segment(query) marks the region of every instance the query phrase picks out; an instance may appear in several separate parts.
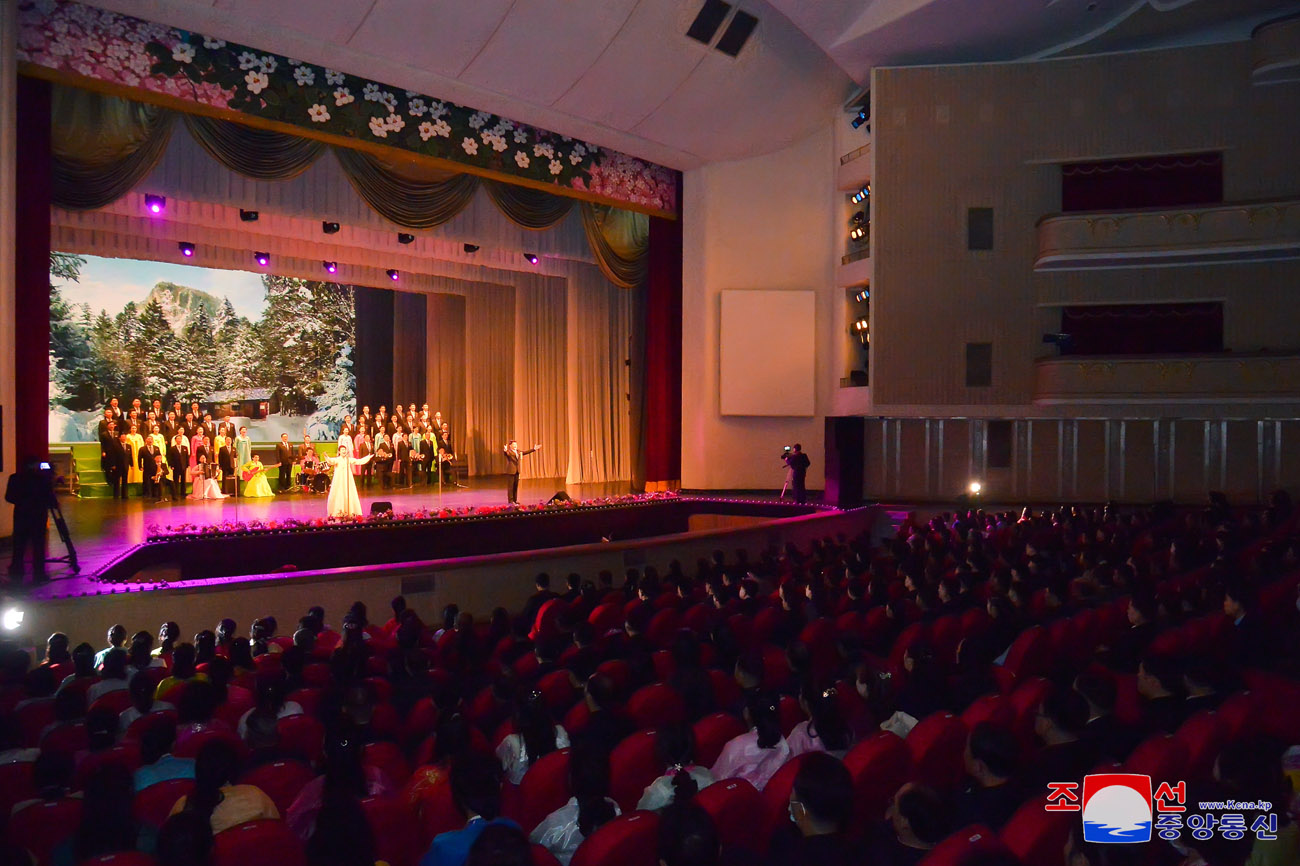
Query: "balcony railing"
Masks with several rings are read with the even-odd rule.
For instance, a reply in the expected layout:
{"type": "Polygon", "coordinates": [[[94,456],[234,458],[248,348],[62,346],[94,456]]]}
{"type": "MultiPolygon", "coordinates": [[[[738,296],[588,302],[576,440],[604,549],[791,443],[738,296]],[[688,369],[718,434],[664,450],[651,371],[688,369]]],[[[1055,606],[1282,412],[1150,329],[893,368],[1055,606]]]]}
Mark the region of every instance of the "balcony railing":
{"type": "Polygon", "coordinates": [[[1300,402],[1300,355],[1277,355],[1224,353],[1215,355],[1177,356],[1068,356],[1040,359],[1036,364],[1036,404],[1143,402],[1157,401],[1234,403],[1268,401],[1273,402],[1300,402]]]}
{"type": "Polygon", "coordinates": [[[1078,270],[1146,267],[1233,262],[1245,262],[1300,258],[1300,198],[1172,209],[1060,214],[1043,217],[1038,224],[1038,251],[1035,270],[1078,270]]]}

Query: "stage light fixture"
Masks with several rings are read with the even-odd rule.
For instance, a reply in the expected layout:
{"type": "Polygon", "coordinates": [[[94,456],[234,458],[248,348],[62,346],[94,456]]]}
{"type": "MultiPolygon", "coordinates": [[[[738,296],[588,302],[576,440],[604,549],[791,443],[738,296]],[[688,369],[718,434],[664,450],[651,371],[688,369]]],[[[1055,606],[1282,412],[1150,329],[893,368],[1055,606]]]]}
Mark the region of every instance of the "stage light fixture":
{"type": "Polygon", "coordinates": [[[398,233],[397,236],[398,243],[405,245],[413,243],[415,239],[414,234],[408,233],[398,233]]]}
{"type": "Polygon", "coordinates": [[[268,252],[260,251],[255,251],[253,255],[255,260],[259,266],[264,267],[269,266],[270,260],[270,255],[268,252]]]}
{"type": "Polygon", "coordinates": [[[188,242],[180,242],[178,245],[179,250],[184,257],[193,257],[195,252],[195,244],[188,242]]]}
{"type": "Polygon", "coordinates": [[[330,274],[335,274],[338,268],[337,263],[333,261],[323,261],[322,264],[326,272],[330,274]]]}
{"type": "Polygon", "coordinates": [[[855,301],[862,302],[868,301],[870,296],[867,288],[855,293],[854,297],[855,301]]]}
{"type": "Polygon", "coordinates": [[[536,265],[538,264],[539,260],[538,256],[532,253],[525,253],[524,256],[527,261],[531,264],[536,265]]]}
{"type": "Polygon", "coordinates": [[[14,631],[21,627],[25,617],[24,611],[18,608],[7,608],[0,616],[0,625],[6,631],[14,631]]]}
{"type": "Polygon", "coordinates": [[[474,254],[480,249],[480,245],[469,243],[463,243],[463,249],[466,254],[474,254]]]}
{"type": "Polygon", "coordinates": [[[969,493],[973,496],[978,496],[982,490],[982,486],[981,482],[975,480],[970,482],[968,487],[969,493]]]}
{"type": "Polygon", "coordinates": [[[239,213],[241,221],[248,222],[258,221],[259,217],[259,212],[255,210],[249,210],[240,208],[239,213]]]}
{"type": "Polygon", "coordinates": [[[850,231],[849,235],[851,239],[856,240],[862,239],[866,234],[866,229],[861,225],[855,227],[850,231]]]}
{"type": "Polygon", "coordinates": [[[870,116],[869,105],[861,108],[855,117],[852,119],[851,124],[854,129],[857,129],[868,123],[870,116]]]}
{"type": "Polygon", "coordinates": [[[165,209],[166,203],[166,197],[159,195],[147,194],[144,196],[146,209],[153,214],[159,214],[165,209]]]}
{"type": "Polygon", "coordinates": [[[339,222],[322,221],[322,231],[326,234],[333,234],[339,232],[340,228],[339,222]]]}
{"type": "Polygon", "coordinates": [[[388,269],[386,272],[391,281],[398,281],[399,277],[399,271],[396,269],[388,269]]]}
{"type": "Polygon", "coordinates": [[[852,202],[855,204],[861,203],[869,197],[870,193],[870,185],[868,184],[862,188],[852,196],[852,202]]]}

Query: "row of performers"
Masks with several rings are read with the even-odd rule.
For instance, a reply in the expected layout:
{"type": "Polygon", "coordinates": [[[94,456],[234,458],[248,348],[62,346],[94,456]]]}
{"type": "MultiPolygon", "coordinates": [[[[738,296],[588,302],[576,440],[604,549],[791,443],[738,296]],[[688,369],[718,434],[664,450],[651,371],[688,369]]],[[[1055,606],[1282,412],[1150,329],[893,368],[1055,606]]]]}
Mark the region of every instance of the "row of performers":
{"type": "MultiPolygon", "coordinates": [[[[202,490],[239,495],[239,480],[245,483],[244,496],[273,496],[259,455],[254,454],[246,426],[231,440],[221,432],[209,439],[201,429],[187,438],[183,432],[176,433],[169,444],[158,431],[145,437],[133,432],[116,436],[111,428],[101,439],[101,466],[114,498],[127,498],[130,484],[139,484],[144,498],[162,499],[167,488],[175,499],[186,497],[186,485],[203,479],[202,490]]],[[[445,425],[440,437],[415,432],[408,438],[400,429],[391,436],[378,432],[375,439],[363,432],[351,433],[346,425],[339,441],[355,458],[374,457],[370,462],[352,465],[351,470],[368,489],[377,479],[381,488],[408,487],[420,482],[435,484],[434,472],[439,472],[443,483],[461,487],[456,474],[456,454],[451,448],[450,434],[445,425]]],[[[319,456],[309,436],[295,449],[285,433],[276,445],[279,492],[285,492],[298,485],[323,493],[331,470],[328,458],[319,456]]],[[[220,498],[214,495],[189,498],[220,498]]]]}

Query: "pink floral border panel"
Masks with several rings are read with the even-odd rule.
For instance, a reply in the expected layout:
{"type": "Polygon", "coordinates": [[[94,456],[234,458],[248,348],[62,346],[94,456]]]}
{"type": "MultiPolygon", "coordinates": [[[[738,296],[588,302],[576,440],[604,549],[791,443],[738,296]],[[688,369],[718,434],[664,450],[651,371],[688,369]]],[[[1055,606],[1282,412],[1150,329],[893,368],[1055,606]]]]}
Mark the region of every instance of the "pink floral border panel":
{"type": "Polygon", "coordinates": [[[347,138],[397,148],[555,187],[558,195],[572,189],[640,210],[676,214],[678,172],[622,153],[426,95],[389,86],[337,70],[66,0],[33,0],[19,7],[18,60],[40,67],[347,138]]]}

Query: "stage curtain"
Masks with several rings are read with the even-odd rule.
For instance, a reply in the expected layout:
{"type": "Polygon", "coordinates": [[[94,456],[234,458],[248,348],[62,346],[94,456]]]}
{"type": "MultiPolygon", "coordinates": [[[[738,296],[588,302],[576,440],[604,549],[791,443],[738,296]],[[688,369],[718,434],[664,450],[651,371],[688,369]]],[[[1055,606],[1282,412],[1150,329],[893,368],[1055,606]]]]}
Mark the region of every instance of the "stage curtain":
{"type": "Polygon", "coordinates": [[[566,385],[566,291],[565,280],[538,274],[521,274],[517,278],[515,296],[517,326],[515,336],[514,436],[528,447],[535,443],[544,444],[543,450],[521,462],[521,478],[564,478],[567,473],[568,447],[568,417],[565,411],[566,385]]]}
{"type": "Polygon", "coordinates": [[[367,153],[335,146],[334,151],[350,183],[371,208],[396,224],[407,228],[429,229],[450,221],[468,205],[478,187],[478,179],[472,175],[454,173],[385,160],[367,153]]]}
{"type": "Polygon", "coordinates": [[[406,406],[415,401],[418,410],[421,403],[426,402],[427,384],[427,372],[425,360],[427,353],[427,307],[425,294],[395,291],[392,353],[393,359],[392,400],[404,400],[406,406]]]}
{"type": "Polygon", "coordinates": [[[466,422],[466,298],[463,294],[435,293],[426,296],[426,400],[430,405],[431,412],[441,412],[445,421],[449,423],[461,465],[465,467],[468,453],[466,446],[467,427],[466,422]]]}
{"type": "Polygon", "coordinates": [[[172,127],[173,113],[157,107],[70,87],[54,86],[51,93],[52,173],[52,204],[72,210],[90,210],[106,206],[128,192],[149,174],[166,150],[172,127]]]}
{"type": "Polygon", "coordinates": [[[644,214],[583,202],[581,208],[584,228],[598,266],[607,278],[617,286],[628,288],[638,285],[645,279],[647,254],[649,245],[649,218],[644,214]]]}
{"type": "Polygon", "coordinates": [[[573,199],[557,196],[538,190],[489,180],[482,182],[492,201],[505,216],[518,226],[532,230],[544,230],[553,226],[565,217],[572,209],[573,199]]]}
{"type": "Polygon", "coordinates": [[[317,141],[283,133],[252,128],[237,123],[186,113],[185,122],[190,133],[206,152],[227,168],[247,177],[263,180],[285,180],[298,176],[313,164],[325,150],[325,145],[317,141]]]}
{"type": "Polygon", "coordinates": [[[630,479],[630,379],[628,365],[634,294],[612,285],[594,267],[575,264],[569,275],[567,336],[569,364],[566,383],[569,403],[570,450],[567,483],[588,483],[630,479]]]}
{"type": "Polygon", "coordinates": [[[644,365],[636,379],[643,383],[645,399],[644,424],[645,479],[652,490],[676,486],[681,479],[682,384],[682,221],[652,218],[650,222],[651,242],[648,261],[645,326],[637,330],[645,335],[644,365]]]}
{"type": "MultiPolygon", "coordinates": [[[[466,435],[461,445],[461,454],[467,457],[470,474],[477,475],[505,473],[507,464],[501,449],[508,438],[519,438],[513,429],[514,388],[515,292],[512,286],[476,282],[466,293],[465,350],[466,435]]],[[[520,444],[525,449],[534,443],[520,444]]]]}

